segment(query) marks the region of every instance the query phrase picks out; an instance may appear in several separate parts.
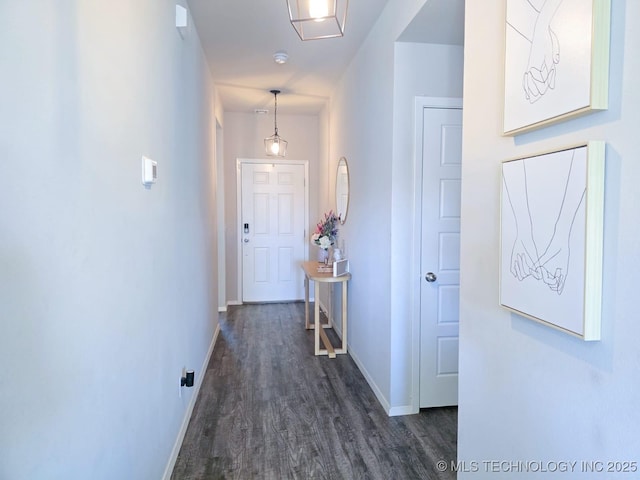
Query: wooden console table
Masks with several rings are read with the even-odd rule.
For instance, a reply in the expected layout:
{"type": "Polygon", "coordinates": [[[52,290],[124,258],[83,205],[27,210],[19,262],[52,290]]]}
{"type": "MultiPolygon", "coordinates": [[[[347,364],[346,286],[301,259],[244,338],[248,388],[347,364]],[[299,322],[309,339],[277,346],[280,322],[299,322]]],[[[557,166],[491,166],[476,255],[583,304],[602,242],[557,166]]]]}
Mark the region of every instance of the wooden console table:
{"type": "Polygon", "coordinates": [[[320,273],[317,271],[318,263],[317,261],[302,262],[302,268],[305,274],[305,325],[306,329],[315,329],[315,355],[327,355],[331,358],[335,358],[337,354],[347,354],[347,283],[351,278],[351,274],[349,273],[334,277],[331,273],[320,273]],[[342,283],[342,344],[340,348],[334,348],[323,329],[326,328],[333,328],[330,318],[328,324],[320,324],[320,317],[319,301],[320,291],[320,283],[338,283],[342,283]],[[314,281],[314,324],[310,324],[309,319],[309,280],[314,281]],[[325,348],[320,349],[320,338],[325,348]]]}

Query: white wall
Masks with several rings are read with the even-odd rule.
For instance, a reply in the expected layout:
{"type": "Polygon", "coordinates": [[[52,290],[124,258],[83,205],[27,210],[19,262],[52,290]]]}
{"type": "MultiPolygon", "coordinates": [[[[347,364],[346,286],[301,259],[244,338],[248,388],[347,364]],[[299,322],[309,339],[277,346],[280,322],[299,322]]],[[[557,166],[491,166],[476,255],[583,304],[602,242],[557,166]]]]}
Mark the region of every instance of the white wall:
{"type": "Polygon", "coordinates": [[[341,239],[346,241],[352,279],[349,285],[349,323],[348,328],[349,350],[384,407],[388,408],[390,384],[390,274],[391,174],[392,144],[393,40],[386,23],[379,21],[332,94],[330,109],[330,158],[334,168],[340,156],[345,156],[349,162],[350,180],[350,202],[347,222],[340,230],[341,239]]]}
{"type": "MultiPolygon", "coordinates": [[[[266,158],[263,139],[273,134],[273,116],[233,112],[225,112],[224,139],[225,210],[226,270],[226,302],[235,303],[241,301],[238,289],[238,277],[237,256],[239,241],[237,234],[237,158],[266,158]]],[[[319,118],[315,115],[285,115],[278,113],[278,134],[289,142],[286,159],[297,160],[307,160],[309,164],[309,196],[310,202],[309,229],[314,228],[317,221],[318,209],[318,162],[322,151],[319,140],[319,118]]]]}
{"type": "MultiPolygon", "coordinates": [[[[328,100],[319,114],[319,143],[317,193],[317,208],[315,213],[310,219],[311,234],[315,229],[316,225],[327,211],[336,210],[335,199],[335,171],[339,158],[329,158],[329,147],[330,143],[329,132],[329,105],[328,100]]],[[[329,316],[334,309],[333,302],[334,292],[336,296],[340,289],[333,283],[325,284],[320,283],[320,306],[329,316]]],[[[314,261],[317,257],[317,246],[311,245],[309,252],[309,259],[314,261]]],[[[341,331],[340,318],[333,315],[332,320],[337,320],[338,324],[333,330],[341,331]]],[[[338,242],[340,242],[341,234],[339,225],[338,242]]]]}
{"type": "MultiPolygon", "coordinates": [[[[638,126],[640,61],[636,48],[640,41],[635,19],[640,18],[640,1],[612,2],[610,82],[610,109],[515,138],[501,136],[502,89],[504,34],[504,2],[466,1],[463,152],[461,266],[461,322],[458,456],[460,461],[579,461],[573,473],[544,474],[544,478],[593,478],[582,472],[581,461],[638,461],[640,442],[636,427],[640,422],[638,376],[640,361],[637,291],[640,267],[640,230],[636,220],[640,215],[638,126]],[[602,341],[588,343],[498,308],[498,268],[500,161],[593,139],[607,141],[604,246],[602,341]]],[[[477,473],[460,473],[459,478],[487,478],[486,468],[481,462],[477,473]]],[[[504,471],[499,478],[525,478],[522,473],[504,471]]],[[[616,478],[617,473],[600,473],[603,478],[616,478]]]]}
{"type": "Polygon", "coordinates": [[[414,109],[416,95],[459,97],[462,92],[462,51],[460,47],[396,43],[396,39],[425,2],[393,2],[385,10],[334,92],[331,104],[330,161],[333,172],[340,156],[345,155],[349,162],[351,188],[348,220],[340,232],[346,242],[353,278],[350,283],[349,300],[349,348],[384,408],[392,415],[411,412],[413,338],[411,317],[412,285],[419,281],[410,277],[413,227],[414,109]]]}
{"type": "Polygon", "coordinates": [[[2,88],[0,92],[0,366],[0,479],[161,479],[194,391],[187,388],[179,399],[178,385],[183,366],[195,369],[198,378],[217,324],[214,131],[212,86],[194,30],[183,41],[175,28],[175,2],[166,0],[91,2],[81,1],[30,0],[0,5],[2,88]],[[145,154],[158,162],[159,182],[149,190],[142,187],[140,157],[145,154]]]}

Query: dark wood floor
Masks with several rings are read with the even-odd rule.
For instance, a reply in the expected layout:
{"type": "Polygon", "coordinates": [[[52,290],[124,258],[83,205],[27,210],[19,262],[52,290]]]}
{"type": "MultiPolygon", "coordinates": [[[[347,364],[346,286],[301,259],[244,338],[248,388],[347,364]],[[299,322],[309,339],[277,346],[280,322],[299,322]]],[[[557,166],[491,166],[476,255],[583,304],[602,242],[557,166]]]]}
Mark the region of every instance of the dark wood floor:
{"type": "Polygon", "coordinates": [[[456,458],[457,408],[428,409],[415,416],[388,417],[353,361],[348,355],[340,355],[335,359],[313,356],[313,332],[304,330],[304,303],[233,306],[220,322],[221,329],[171,478],[175,480],[252,479],[377,479],[383,480],[424,479],[455,479],[455,472],[439,472],[437,461],[445,461],[449,466],[456,458]]]}

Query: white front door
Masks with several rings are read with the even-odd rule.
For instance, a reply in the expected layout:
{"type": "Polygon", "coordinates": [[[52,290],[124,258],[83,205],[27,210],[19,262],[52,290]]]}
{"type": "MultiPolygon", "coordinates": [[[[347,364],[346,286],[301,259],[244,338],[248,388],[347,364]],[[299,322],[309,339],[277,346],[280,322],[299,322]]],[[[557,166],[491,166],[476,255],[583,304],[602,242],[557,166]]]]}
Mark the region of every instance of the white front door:
{"type": "Polygon", "coordinates": [[[423,112],[422,159],[423,171],[422,186],[421,270],[422,274],[420,293],[421,298],[420,311],[421,318],[420,351],[420,408],[457,405],[458,382],[459,282],[459,268],[461,181],[462,111],[458,108],[436,108],[424,107],[423,112]]]}
{"type": "Polygon", "coordinates": [[[300,300],[304,298],[304,276],[300,264],[305,258],[305,165],[280,163],[241,163],[241,232],[240,237],[242,244],[242,301],[247,302],[267,302],[300,300]]]}

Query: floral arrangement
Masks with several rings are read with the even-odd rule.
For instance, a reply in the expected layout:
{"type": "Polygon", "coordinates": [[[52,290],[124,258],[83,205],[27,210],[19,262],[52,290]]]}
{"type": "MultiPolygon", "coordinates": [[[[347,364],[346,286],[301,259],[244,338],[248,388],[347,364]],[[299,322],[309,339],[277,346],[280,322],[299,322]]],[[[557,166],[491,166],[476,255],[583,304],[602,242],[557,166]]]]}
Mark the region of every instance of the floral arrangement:
{"type": "Polygon", "coordinates": [[[324,219],[317,223],[316,229],[311,238],[312,242],[314,243],[324,250],[328,250],[335,242],[338,231],[337,225],[338,223],[338,217],[331,210],[329,213],[325,213],[324,219]]]}

